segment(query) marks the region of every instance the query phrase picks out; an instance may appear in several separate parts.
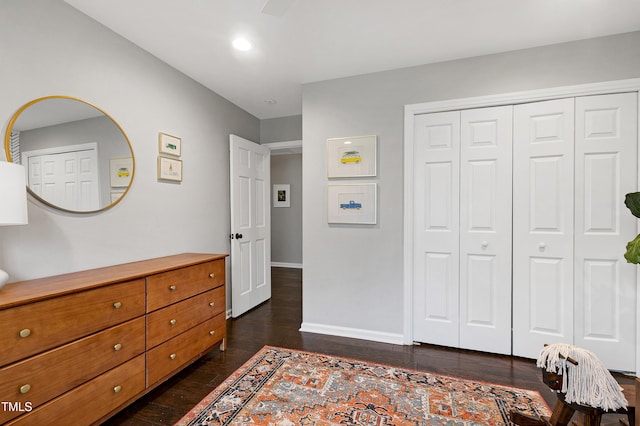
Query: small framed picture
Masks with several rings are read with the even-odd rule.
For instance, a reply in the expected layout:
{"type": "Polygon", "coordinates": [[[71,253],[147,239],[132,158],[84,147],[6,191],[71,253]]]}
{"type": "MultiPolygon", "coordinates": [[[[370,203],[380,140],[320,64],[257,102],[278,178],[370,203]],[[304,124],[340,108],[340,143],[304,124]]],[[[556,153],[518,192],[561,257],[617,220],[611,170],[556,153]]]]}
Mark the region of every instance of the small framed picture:
{"type": "Polygon", "coordinates": [[[169,158],[160,156],[158,159],[158,179],[161,180],[181,182],[182,180],[182,161],[177,159],[169,158]]]}
{"type": "Polygon", "coordinates": [[[377,183],[364,183],[359,185],[343,184],[332,184],[328,185],[328,223],[333,224],[377,224],[377,183]]]}
{"type": "Polygon", "coordinates": [[[159,152],[162,154],[166,154],[176,156],[178,157],[181,156],[181,138],[167,134],[163,133],[159,133],[159,152]]]}
{"type": "Polygon", "coordinates": [[[119,200],[119,198],[123,196],[124,192],[112,192],[114,191],[110,192],[110,197],[111,203],[113,203],[119,200]]]}
{"type": "Polygon", "coordinates": [[[327,178],[368,177],[376,176],[376,168],[377,138],[374,134],[367,136],[362,136],[338,138],[327,139],[326,155],[327,163],[327,178]]]}
{"type": "Polygon", "coordinates": [[[132,157],[125,157],[121,158],[111,158],[109,162],[110,168],[110,186],[114,188],[123,187],[127,187],[130,185],[133,173],[133,162],[132,157]]]}
{"type": "Polygon", "coordinates": [[[290,207],[290,184],[273,184],[273,207],[290,207]]]}

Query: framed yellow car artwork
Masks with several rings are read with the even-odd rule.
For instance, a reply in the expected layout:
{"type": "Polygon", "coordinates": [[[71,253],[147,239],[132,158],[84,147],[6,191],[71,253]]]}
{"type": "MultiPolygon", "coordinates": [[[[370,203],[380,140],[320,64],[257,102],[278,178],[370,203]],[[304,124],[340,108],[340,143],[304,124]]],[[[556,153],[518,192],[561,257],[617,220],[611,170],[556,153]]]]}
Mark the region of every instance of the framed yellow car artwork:
{"type": "Polygon", "coordinates": [[[129,187],[133,173],[133,159],[130,157],[122,157],[120,158],[111,158],[109,162],[110,168],[110,185],[112,188],[129,187]]]}
{"type": "Polygon", "coordinates": [[[327,162],[327,178],[371,177],[376,176],[377,156],[377,135],[369,135],[367,136],[361,136],[334,138],[327,139],[327,150],[326,154],[327,162]]]}

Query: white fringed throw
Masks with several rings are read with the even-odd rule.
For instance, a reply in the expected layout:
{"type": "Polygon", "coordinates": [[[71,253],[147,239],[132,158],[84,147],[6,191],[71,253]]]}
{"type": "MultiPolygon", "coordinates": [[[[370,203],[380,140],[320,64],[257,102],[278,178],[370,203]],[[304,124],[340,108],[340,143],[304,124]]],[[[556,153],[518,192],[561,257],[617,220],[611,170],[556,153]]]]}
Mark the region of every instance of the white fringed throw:
{"type": "Polygon", "coordinates": [[[616,410],[620,408],[626,408],[628,403],[623,394],[620,386],[608,370],[592,352],[563,343],[558,343],[544,347],[540,352],[537,362],[537,366],[558,374],[564,376],[562,390],[565,395],[565,402],[572,403],[608,410],[616,410]],[[577,366],[560,357],[560,355],[574,359],[578,364],[577,366]]]}

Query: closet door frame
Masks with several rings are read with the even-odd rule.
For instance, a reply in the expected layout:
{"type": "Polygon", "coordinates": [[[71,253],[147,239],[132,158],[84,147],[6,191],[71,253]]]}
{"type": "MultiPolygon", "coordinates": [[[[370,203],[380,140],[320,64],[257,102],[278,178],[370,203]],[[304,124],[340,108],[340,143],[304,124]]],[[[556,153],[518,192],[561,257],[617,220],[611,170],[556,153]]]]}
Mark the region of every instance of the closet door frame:
{"type": "MultiPolygon", "coordinates": [[[[404,118],[404,194],[408,195],[404,197],[404,318],[403,330],[404,343],[408,345],[413,344],[413,308],[412,297],[414,288],[413,277],[414,242],[413,238],[414,226],[414,208],[413,197],[409,195],[414,193],[414,121],[416,115],[447,111],[516,104],[570,97],[610,94],[624,92],[640,92],[640,78],[560,87],[529,91],[515,92],[493,95],[405,105],[404,118]]],[[[636,350],[636,371],[640,371],[640,350],[636,350]]],[[[640,296],[636,302],[636,316],[640,319],[640,296]]],[[[640,344],[640,327],[637,328],[636,342],[640,344]]],[[[640,108],[638,108],[638,121],[640,124],[640,108]]],[[[629,239],[633,239],[633,234],[629,239]]]]}

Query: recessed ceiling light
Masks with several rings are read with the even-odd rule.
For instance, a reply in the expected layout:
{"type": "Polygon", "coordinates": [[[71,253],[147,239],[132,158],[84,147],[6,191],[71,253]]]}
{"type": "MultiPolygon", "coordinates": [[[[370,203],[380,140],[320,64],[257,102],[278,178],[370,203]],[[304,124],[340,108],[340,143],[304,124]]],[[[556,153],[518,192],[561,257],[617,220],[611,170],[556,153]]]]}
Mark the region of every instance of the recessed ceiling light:
{"type": "Polygon", "coordinates": [[[278,102],[274,99],[267,99],[263,101],[265,102],[265,103],[270,105],[274,105],[278,102]]]}
{"type": "Polygon", "coordinates": [[[251,49],[252,47],[251,43],[250,43],[247,39],[240,37],[233,40],[232,44],[235,49],[242,51],[247,51],[251,49]]]}
{"type": "Polygon", "coordinates": [[[343,144],[347,145],[352,144],[352,141],[347,141],[349,140],[343,142],[345,143],[343,144]]]}

